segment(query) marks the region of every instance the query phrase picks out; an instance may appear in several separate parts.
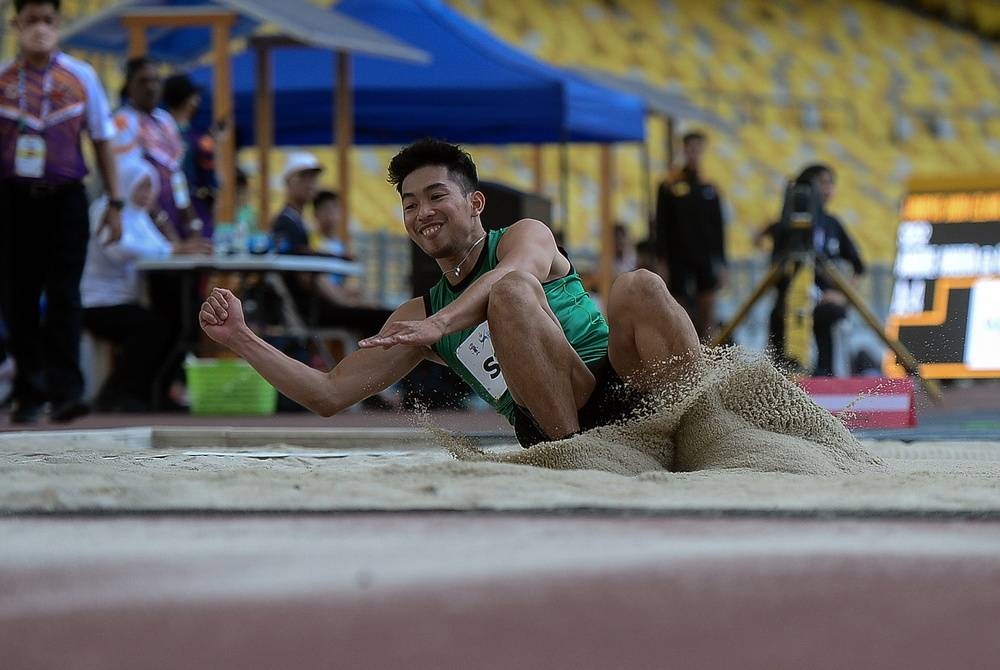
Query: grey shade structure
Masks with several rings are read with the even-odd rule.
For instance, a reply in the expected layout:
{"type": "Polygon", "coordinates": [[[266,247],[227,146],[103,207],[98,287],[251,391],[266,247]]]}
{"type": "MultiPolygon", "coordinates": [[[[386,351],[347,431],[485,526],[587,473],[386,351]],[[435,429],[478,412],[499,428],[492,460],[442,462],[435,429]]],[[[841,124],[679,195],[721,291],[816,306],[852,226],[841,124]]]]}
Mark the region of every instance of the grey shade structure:
{"type": "Polygon", "coordinates": [[[695,105],[682,93],[661,88],[634,78],[626,77],[591,68],[572,68],[573,72],[597,84],[642,98],[646,106],[646,111],[671,118],[683,118],[703,123],[728,132],[733,130],[731,124],[712,112],[695,105]]]}
{"type": "MultiPolygon", "coordinates": [[[[340,132],[336,133],[340,166],[341,206],[347,221],[350,177],[349,154],[353,139],[353,93],[350,89],[350,57],[355,53],[382,58],[425,64],[432,60],[428,53],[342,13],[319,8],[302,0],[123,0],[67,26],[62,36],[63,47],[126,56],[146,55],[163,62],[189,64],[210,52],[218,76],[213,84],[213,109],[218,127],[233,128],[233,97],[229,58],[231,38],[249,36],[265,24],[275,26],[280,34],[260,38],[273,46],[301,45],[325,48],[336,53],[336,83],[339,102],[335,121],[340,132]]],[[[218,138],[219,169],[224,178],[219,200],[218,215],[223,221],[231,221],[235,211],[234,189],[224,179],[235,174],[235,146],[233,132],[224,132],[218,138]]],[[[258,72],[258,108],[272,108],[269,72],[258,72]]],[[[267,150],[270,145],[266,129],[260,129],[258,142],[267,150]]]]}
{"type": "MultiPolygon", "coordinates": [[[[336,11],[327,10],[300,0],[124,0],[81,19],[66,27],[60,40],[64,47],[89,51],[124,55],[129,50],[129,35],[122,27],[121,18],[126,15],[139,17],[148,12],[160,16],[166,13],[192,17],[209,12],[232,11],[237,17],[231,31],[232,38],[246,36],[265,23],[274,24],[283,36],[306,45],[426,64],[431,58],[426,52],[408,45],[394,37],[336,11]]],[[[211,46],[203,27],[160,27],[150,29],[148,36],[148,55],[165,62],[188,63],[208,52],[211,46]]]]}

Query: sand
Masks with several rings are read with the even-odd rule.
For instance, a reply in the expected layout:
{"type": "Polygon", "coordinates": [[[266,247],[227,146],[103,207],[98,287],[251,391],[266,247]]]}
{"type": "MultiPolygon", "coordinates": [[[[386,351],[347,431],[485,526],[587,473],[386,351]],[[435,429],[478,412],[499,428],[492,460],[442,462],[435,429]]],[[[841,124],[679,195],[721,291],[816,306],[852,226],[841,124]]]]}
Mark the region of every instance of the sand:
{"type": "Polygon", "coordinates": [[[706,349],[697,369],[642,403],[631,420],[621,425],[605,426],[565,440],[540,445],[524,451],[499,455],[485,453],[467,442],[438,431],[439,439],[458,460],[512,463],[556,469],[590,469],[629,475],[664,469],[683,472],[745,468],[755,471],[823,475],[877,470],[882,466],[834,416],[818,407],[809,397],[764,358],[736,347],[706,349]]]}
{"type": "MultiPolygon", "coordinates": [[[[943,514],[1000,515],[1000,443],[862,443],[765,361],[738,349],[707,351],[700,370],[639,406],[632,421],[524,450],[514,445],[488,450],[427,424],[423,432],[401,435],[381,434],[379,443],[331,432],[327,443],[313,431],[303,440],[257,446],[257,452],[297,453],[287,458],[206,455],[181,448],[130,448],[120,435],[82,437],[71,433],[0,440],[0,511],[9,512],[314,511],[381,510],[637,510],[650,513],[943,514]]],[[[232,454],[233,449],[220,446],[214,450],[232,454]]]]}
{"type": "MultiPolygon", "coordinates": [[[[424,449],[369,456],[365,451],[342,458],[270,458],[191,456],[177,450],[123,451],[119,448],[80,447],[20,453],[8,451],[0,455],[0,509],[4,512],[108,512],[440,510],[552,511],[581,510],[638,511],[649,513],[767,513],[819,515],[852,514],[945,514],[1000,515],[1000,443],[865,443],[866,448],[885,462],[885,467],[873,471],[816,476],[735,468],[682,473],[657,469],[633,477],[592,470],[556,470],[505,463],[457,461],[441,449],[424,449]]],[[[277,444],[267,450],[297,449],[294,445],[277,444]]]]}

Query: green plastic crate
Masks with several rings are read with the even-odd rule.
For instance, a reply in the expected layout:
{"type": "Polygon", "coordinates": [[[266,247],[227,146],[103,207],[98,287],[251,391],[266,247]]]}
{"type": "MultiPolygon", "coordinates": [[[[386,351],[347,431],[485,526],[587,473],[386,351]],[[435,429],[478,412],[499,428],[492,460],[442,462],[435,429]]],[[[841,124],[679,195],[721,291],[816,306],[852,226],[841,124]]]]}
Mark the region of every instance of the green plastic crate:
{"type": "Polygon", "coordinates": [[[240,359],[202,359],[187,359],[184,365],[192,415],[269,415],[275,412],[277,404],[277,391],[245,361],[240,359]]]}

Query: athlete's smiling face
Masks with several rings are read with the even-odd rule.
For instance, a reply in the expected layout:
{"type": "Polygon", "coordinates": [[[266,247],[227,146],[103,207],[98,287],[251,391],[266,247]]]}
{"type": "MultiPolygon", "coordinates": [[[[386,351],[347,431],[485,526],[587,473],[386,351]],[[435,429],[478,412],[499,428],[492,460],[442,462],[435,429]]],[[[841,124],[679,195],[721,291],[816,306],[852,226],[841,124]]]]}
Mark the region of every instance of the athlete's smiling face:
{"type": "Polygon", "coordinates": [[[462,184],[453,179],[445,166],[424,166],[413,171],[402,180],[401,195],[404,224],[410,238],[427,254],[440,260],[462,254],[481,232],[479,217],[486,200],[480,191],[465,193],[462,184]]]}

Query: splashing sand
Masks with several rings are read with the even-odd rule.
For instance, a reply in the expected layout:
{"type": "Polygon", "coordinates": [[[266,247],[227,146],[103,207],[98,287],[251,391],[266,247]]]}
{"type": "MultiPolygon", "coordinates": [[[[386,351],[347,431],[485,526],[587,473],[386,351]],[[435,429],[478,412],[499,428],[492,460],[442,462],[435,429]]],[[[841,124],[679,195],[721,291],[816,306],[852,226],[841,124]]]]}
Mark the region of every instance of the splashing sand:
{"type": "Polygon", "coordinates": [[[737,347],[706,349],[697,368],[644,401],[631,420],[619,425],[604,426],[564,440],[545,443],[518,452],[494,453],[481,450],[467,440],[451,435],[424,421],[454,457],[464,461],[485,461],[530,465],[554,469],[592,469],[628,475],[657,470],[686,471],[744,468],[756,471],[822,475],[859,472],[883,467],[880,461],[865,449],[837,418],[821,408],[763,357],[737,347]]]}

